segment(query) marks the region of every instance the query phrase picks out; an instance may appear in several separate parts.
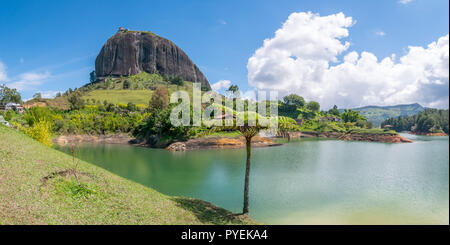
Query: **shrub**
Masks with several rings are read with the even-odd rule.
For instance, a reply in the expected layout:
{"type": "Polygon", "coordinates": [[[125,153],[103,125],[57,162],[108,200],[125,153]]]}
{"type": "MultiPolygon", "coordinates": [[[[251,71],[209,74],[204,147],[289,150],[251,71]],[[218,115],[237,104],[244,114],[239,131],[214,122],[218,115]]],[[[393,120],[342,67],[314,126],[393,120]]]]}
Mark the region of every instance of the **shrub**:
{"type": "Polygon", "coordinates": [[[156,110],[161,110],[167,108],[168,104],[169,104],[168,91],[165,87],[161,86],[159,87],[158,87],[154,94],[153,94],[149,104],[150,108],[156,110]]]}
{"type": "Polygon", "coordinates": [[[26,128],[22,130],[30,137],[40,142],[45,145],[50,146],[52,146],[51,131],[51,123],[46,121],[42,121],[35,123],[32,127],[26,128]]]}

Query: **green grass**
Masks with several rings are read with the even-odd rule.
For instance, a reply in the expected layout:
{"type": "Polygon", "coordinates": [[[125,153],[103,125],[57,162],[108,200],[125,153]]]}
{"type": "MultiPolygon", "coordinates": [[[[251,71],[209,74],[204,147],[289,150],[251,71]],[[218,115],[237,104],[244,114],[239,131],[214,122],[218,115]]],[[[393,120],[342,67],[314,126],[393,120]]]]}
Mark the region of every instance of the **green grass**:
{"type": "Polygon", "coordinates": [[[94,90],[89,92],[81,98],[90,100],[94,99],[103,103],[105,100],[110,103],[117,104],[127,104],[128,102],[132,102],[136,104],[143,104],[148,105],[152,95],[154,91],[148,90],[94,90]]]}
{"type": "Polygon", "coordinates": [[[107,102],[115,104],[126,104],[130,102],[137,104],[149,105],[148,104],[155,90],[159,86],[165,86],[169,92],[169,95],[176,91],[181,90],[187,91],[192,100],[192,83],[184,81],[184,84],[179,86],[172,84],[164,80],[162,76],[158,74],[151,74],[143,72],[135,75],[113,79],[108,77],[105,82],[101,82],[86,86],[89,91],[81,97],[86,100],[91,100],[93,99],[102,103],[106,100],[107,102]],[[129,82],[130,89],[123,89],[125,81],[129,82]]]}
{"type": "Polygon", "coordinates": [[[228,211],[201,200],[182,197],[172,197],[164,195],[154,190],[118,176],[87,162],[77,160],[73,164],[71,156],[45,146],[31,139],[25,135],[13,129],[0,125],[0,224],[256,224],[248,216],[234,215],[228,211]],[[81,186],[77,182],[75,176],[69,171],[77,165],[77,173],[81,186]]]}

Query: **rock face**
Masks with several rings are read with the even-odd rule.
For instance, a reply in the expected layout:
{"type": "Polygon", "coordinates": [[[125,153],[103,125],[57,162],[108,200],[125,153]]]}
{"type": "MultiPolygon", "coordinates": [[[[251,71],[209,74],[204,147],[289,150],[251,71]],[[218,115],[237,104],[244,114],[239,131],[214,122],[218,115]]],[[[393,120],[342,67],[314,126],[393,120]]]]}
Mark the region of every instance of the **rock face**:
{"type": "Polygon", "coordinates": [[[186,81],[195,82],[199,82],[210,90],[210,85],[205,77],[199,69],[184,52],[171,41],[156,35],[150,32],[138,31],[129,31],[122,28],[105,43],[95,61],[95,67],[97,78],[102,80],[109,76],[115,77],[133,75],[143,72],[152,73],[157,72],[171,76],[180,76],[186,81]]]}

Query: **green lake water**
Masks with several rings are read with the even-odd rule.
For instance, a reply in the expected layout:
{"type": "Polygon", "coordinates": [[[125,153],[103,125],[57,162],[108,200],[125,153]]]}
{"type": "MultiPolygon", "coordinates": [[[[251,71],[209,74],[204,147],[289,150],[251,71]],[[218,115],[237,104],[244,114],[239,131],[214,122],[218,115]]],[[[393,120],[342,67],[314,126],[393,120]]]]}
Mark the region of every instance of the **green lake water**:
{"type": "MultiPolygon", "coordinates": [[[[253,149],[250,183],[250,216],[256,220],[266,224],[449,224],[449,137],[403,135],[416,141],[410,144],[394,144],[363,142],[355,142],[321,139],[299,139],[279,147],[257,148],[253,149]]],[[[166,195],[186,196],[205,200],[237,213],[242,210],[245,163],[245,150],[202,150],[186,152],[171,152],[161,149],[153,149],[123,145],[82,144],[77,146],[78,157],[126,178],[150,187],[166,195]]],[[[57,146],[61,151],[70,152],[69,146],[57,146]]]]}

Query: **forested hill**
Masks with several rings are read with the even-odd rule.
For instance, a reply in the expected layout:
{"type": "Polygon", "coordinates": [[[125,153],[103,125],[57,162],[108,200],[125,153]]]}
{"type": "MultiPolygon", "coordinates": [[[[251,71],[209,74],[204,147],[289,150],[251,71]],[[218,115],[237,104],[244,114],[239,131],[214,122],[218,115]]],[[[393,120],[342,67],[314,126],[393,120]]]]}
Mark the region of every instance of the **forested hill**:
{"type": "MultiPolygon", "coordinates": [[[[407,116],[411,116],[425,110],[426,108],[417,103],[412,104],[408,104],[389,106],[368,106],[357,108],[351,109],[358,111],[366,118],[373,123],[374,126],[378,126],[385,120],[392,117],[407,116]]],[[[339,111],[343,112],[343,108],[339,111]]]]}
{"type": "Polygon", "coordinates": [[[393,129],[399,132],[402,131],[410,131],[418,133],[439,133],[443,132],[447,134],[449,133],[449,110],[429,109],[425,109],[425,110],[415,115],[411,116],[407,116],[392,118],[387,119],[386,121],[382,122],[381,126],[391,125],[393,129]]]}

